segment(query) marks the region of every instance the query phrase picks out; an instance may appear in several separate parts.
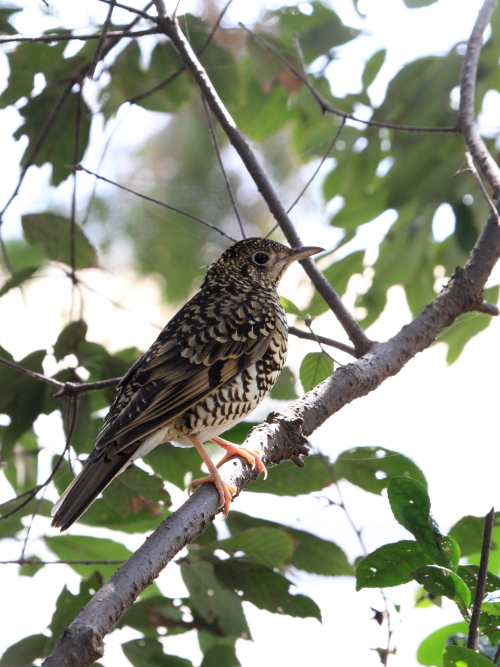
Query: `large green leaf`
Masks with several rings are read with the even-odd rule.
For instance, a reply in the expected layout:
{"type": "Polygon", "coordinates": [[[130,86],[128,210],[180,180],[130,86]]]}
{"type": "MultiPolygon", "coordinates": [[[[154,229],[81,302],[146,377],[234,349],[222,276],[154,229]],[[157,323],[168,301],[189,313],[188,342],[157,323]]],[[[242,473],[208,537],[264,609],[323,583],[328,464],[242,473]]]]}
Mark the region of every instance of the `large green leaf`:
{"type": "Polygon", "coordinates": [[[431,559],[422,551],[417,542],[405,540],[392,544],[386,544],[368,555],[359,562],[356,567],[356,584],[357,590],[368,587],[374,587],[383,588],[407,583],[413,578],[410,573],[417,568],[432,563],[431,559]]]}
{"type": "Polygon", "coordinates": [[[302,595],[292,595],[288,592],[291,582],[281,575],[261,565],[238,558],[215,562],[214,573],[224,586],[242,592],[242,599],[250,602],[259,608],[275,613],[287,614],[291,616],[304,618],[313,617],[321,621],[321,612],[315,603],[309,598],[302,595]]]}
{"type": "Polygon", "coordinates": [[[183,612],[174,603],[172,599],[161,596],[153,596],[144,600],[140,600],[127,610],[123,617],[119,620],[119,627],[129,626],[142,633],[144,636],[154,638],[158,637],[158,627],[164,627],[168,628],[168,634],[176,634],[180,632],[186,632],[191,629],[190,625],[183,621],[183,612]]]}
{"type": "MultiPolygon", "coordinates": [[[[31,245],[40,245],[48,259],[62,262],[71,266],[71,220],[55,214],[46,212],[26,215],[22,216],[22,222],[25,239],[31,245]]],[[[81,228],[76,225],[74,229],[75,235],[75,268],[85,268],[96,266],[97,260],[96,250],[89,242],[81,228]]]]}
{"type": "Polygon", "coordinates": [[[425,588],[425,590],[434,595],[447,597],[455,602],[464,616],[468,618],[468,609],[471,602],[471,595],[469,589],[464,581],[455,572],[437,565],[424,565],[414,570],[412,574],[413,578],[425,588]]]}
{"type": "Polygon", "coordinates": [[[333,372],[334,367],[332,358],[321,352],[313,352],[306,355],[302,361],[300,368],[299,375],[304,392],[308,392],[324,380],[328,378],[333,372]]]}
{"type": "Polygon", "coordinates": [[[420,664],[429,667],[441,664],[443,652],[448,643],[449,638],[458,633],[467,635],[469,626],[465,621],[460,622],[448,625],[432,633],[422,641],[417,650],[417,659],[420,664]]]}
{"type": "Polygon", "coordinates": [[[338,480],[343,478],[367,491],[381,495],[383,489],[387,487],[391,477],[402,476],[414,479],[426,486],[426,478],[418,466],[402,454],[382,447],[357,447],[341,453],[334,465],[335,474],[338,480]]]}
{"type": "Polygon", "coordinates": [[[452,646],[448,646],[444,648],[443,657],[443,667],[491,667],[492,661],[470,649],[464,647],[452,646]]]}
{"type": "Polygon", "coordinates": [[[76,535],[61,535],[52,537],[46,536],[45,541],[50,549],[63,561],[89,561],[89,564],[80,564],[70,563],[71,567],[80,575],[90,577],[96,570],[107,581],[118,568],[120,564],[96,564],[91,561],[126,561],[133,553],[120,543],[107,539],[76,535]]]}
{"type": "Polygon", "coordinates": [[[164,653],[162,644],[158,640],[150,638],[132,640],[122,644],[122,649],[126,657],[134,667],[193,667],[192,662],[187,659],[172,655],[168,655],[164,653]]]}
{"type": "Polygon", "coordinates": [[[254,528],[250,528],[229,538],[204,546],[203,551],[221,549],[229,554],[233,555],[237,552],[243,552],[250,558],[270,568],[277,567],[290,560],[294,550],[294,542],[292,537],[284,531],[273,528],[263,527],[258,527],[254,528]]]}
{"type": "Polygon", "coordinates": [[[310,456],[305,459],[305,466],[300,468],[290,461],[285,461],[278,466],[274,466],[269,469],[267,480],[260,477],[246,489],[247,492],[270,493],[282,496],[296,496],[321,490],[335,482],[335,477],[331,465],[324,456],[310,456]]]}
{"type": "Polygon", "coordinates": [[[32,667],[34,661],[45,657],[50,651],[51,639],[45,635],[41,634],[27,636],[7,649],[0,660],[0,667],[32,667]]]}
{"type": "MultiPolygon", "coordinates": [[[[322,272],[334,288],[339,295],[343,295],[347,289],[347,285],[351,276],[358,273],[362,273],[363,269],[363,260],[365,253],[364,251],[356,251],[335,262],[322,272]]],[[[305,310],[313,317],[317,316],[326,311],[328,307],[318,292],[315,291],[311,301],[305,310]]]]}
{"type": "Polygon", "coordinates": [[[389,480],[388,491],[389,502],[394,515],[397,521],[413,534],[422,550],[438,565],[447,568],[456,569],[460,555],[459,546],[450,538],[441,534],[430,512],[430,500],[425,487],[418,481],[404,477],[394,477],[389,480]]]}

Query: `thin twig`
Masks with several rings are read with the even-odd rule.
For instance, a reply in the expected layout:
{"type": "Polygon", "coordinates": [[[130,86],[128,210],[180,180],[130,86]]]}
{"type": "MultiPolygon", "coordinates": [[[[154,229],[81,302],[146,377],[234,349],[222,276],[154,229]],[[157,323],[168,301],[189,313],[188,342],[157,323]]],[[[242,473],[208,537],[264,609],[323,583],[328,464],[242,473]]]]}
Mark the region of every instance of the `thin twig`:
{"type": "Polygon", "coordinates": [[[479,629],[479,623],[486,582],[488,561],[491,545],[492,532],[494,523],[495,515],[494,508],[492,508],[485,518],[480,561],[477,578],[476,590],[473,604],[468,636],[467,647],[474,651],[478,651],[479,629]]]}
{"type": "Polygon", "coordinates": [[[116,386],[120,381],[122,377],[113,378],[89,383],[78,383],[68,382],[64,383],[60,390],[54,396],[57,398],[64,396],[74,396],[87,391],[98,390],[116,386]]]}
{"type": "Polygon", "coordinates": [[[64,387],[64,383],[31,370],[23,367],[16,363],[2,358],[0,356],[0,363],[10,367],[19,372],[41,381],[61,388],[64,387]]]}
{"type": "MultiPolygon", "coordinates": [[[[152,88],[144,92],[126,100],[118,104],[103,107],[97,113],[113,111],[115,109],[126,103],[135,104],[151,95],[161,89],[167,86],[186,70],[185,66],[181,65],[176,71],[172,73],[169,77],[152,88]]],[[[200,56],[204,52],[211,42],[228,8],[232,4],[233,0],[228,0],[228,1],[218,16],[207,38],[200,48],[196,52],[197,56],[200,56]]]]}
{"type": "Polygon", "coordinates": [[[478,130],[475,118],[475,94],[478,62],[482,47],[482,37],[497,3],[496,0],[484,0],[468,42],[463,61],[460,82],[460,98],[458,122],[459,129],[471,153],[481,172],[492,189],[494,198],[497,199],[500,195],[500,169],[490,154],[483,139],[478,130]]]}
{"type": "MultiPolygon", "coordinates": [[[[213,86],[206,73],[180,29],[175,17],[167,15],[163,19],[160,26],[165,34],[169,37],[184,63],[191,73],[212,111],[239,155],[272,213],[278,222],[288,241],[294,248],[303,245],[294,226],[281,203],[272,185],[249,144],[240,132],[213,86]]],[[[372,344],[358,323],[345,306],[339,296],[323,274],[311,259],[300,261],[313,284],[337,317],[353,344],[360,357],[370,349],[372,344]]]]}
{"type": "Polygon", "coordinates": [[[333,107],[324,100],[311,84],[307,77],[305,77],[285,58],[263,39],[240,22],[238,25],[242,27],[251,37],[273,55],[298,78],[302,81],[318,104],[323,114],[328,113],[338,116],[346,120],[350,120],[371,126],[410,132],[441,132],[458,133],[457,127],[445,126],[440,127],[428,126],[409,126],[393,124],[380,121],[361,119],[349,113],[343,112],[333,107]]]}
{"type": "MultiPolygon", "coordinates": [[[[71,202],[70,233],[70,258],[72,289],[72,300],[74,297],[74,290],[77,283],[76,270],[76,210],[77,188],[77,172],[75,171],[73,175],[73,184],[71,202]]],[[[81,122],[82,116],[81,112],[82,98],[82,88],[80,84],[77,99],[73,156],[73,160],[75,164],[78,162],[80,154],[81,122]]],[[[102,52],[102,44],[101,49],[102,52]]]]}
{"type": "Polygon", "coordinates": [[[483,183],[480,175],[477,170],[471,153],[468,150],[465,154],[470,171],[474,176],[479,185],[482,193],[489,206],[491,211],[496,218],[500,225],[500,216],[498,211],[494,203],[488,193],[483,183]]]}
{"type": "Polygon", "coordinates": [[[10,560],[0,561],[0,565],[3,564],[32,565],[38,566],[62,564],[75,565],[109,565],[122,564],[126,562],[125,560],[71,560],[49,561],[42,561],[32,558],[21,558],[17,560],[10,560]]]}
{"type": "Polygon", "coordinates": [[[247,238],[246,237],[241,218],[238,209],[227,174],[224,167],[221,156],[216,134],[213,124],[210,110],[207,105],[205,98],[202,96],[203,105],[208,122],[211,136],[221,171],[223,175],[226,186],[232,205],[235,214],[238,222],[243,239],[247,238]]]}
{"type": "Polygon", "coordinates": [[[103,181],[113,185],[123,190],[148,201],[178,213],[196,221],[206,226],[232,241],[236,243],[236,239],[218,227],[202,219],[182,210],[159,201],[155,199],[133,190],[95,173],[78,164],[70,167],[76,170],[83,171],[103,181]]]}
{"type": "Polygon", "coordinates": [[[78,411],[78,403],[76,397],[70,397],[68,408],[68,416],[71,412],[71,408],[73,408],[71,419],[68,430],[67,437],[64,449],[52,471],[46,480],[29,491],[23,493],[10,501],[13,502],[27,495],[28,497],[14,509],[0,516],[0,520],[6,519],[17,512],[34,498],[39,491],[48,485],[53,478],[63,462],[66,453],[70,446],[71,440],[76,422],[78,411]]]}
{"type": "MultiPolygon", "coordinates": [[[[106,38],[107,33],[109,29],[111,22],[113,11],[116,5],[116,0],[111,0],[107,16],[104,23],[102,27],[100,38],[87,72],[87,76],[90,80],[93,78],[97,64],[100,61],[102,52],[106,38]]],[[[76,158],[75,163],[78,161],[76,158]]]]}
{"type": "Polygon", "coordinates": [[[313,341],[321,343],[321,344],[330,346],[349,354],[354,357],[357,357],[357,353],[353,347],[329,338],[317,335],[313,333],[303,331],[295,327],[289,327],[287,332],[299,338],[313,341]]]}
{"type": "MultiPolygon", "coordinates": [[[[154,16],[147,14],[146,12],[130,6],[122,4],[113,0],[98,0],[107,4],[114,4],[115,7],[123,9],[136,14],[140,17],[150,20],[158,24],[158,19],[154,16]]],[[[148,3],[150,8],[154,2],[148,3]]]]}
{"type": "MultiPolygon", "coordinates": [[[[34,36],[18,35],[0,36],[0,44],[10,43],[8,42],[29,43],[39,42],[48,43],[78,40],[82,41],[97,40],[102,39],[103,35],[99,33],[87,34],[80,35],[73,33],[65,34],[54,34],[34,36]]],[[[105,40],[117,38],[136,38],[147,35],[158,33],[158,28],[155,27],[136,31],[125,30],[123,31],[108,31],[104,36],[105,40]]]]}

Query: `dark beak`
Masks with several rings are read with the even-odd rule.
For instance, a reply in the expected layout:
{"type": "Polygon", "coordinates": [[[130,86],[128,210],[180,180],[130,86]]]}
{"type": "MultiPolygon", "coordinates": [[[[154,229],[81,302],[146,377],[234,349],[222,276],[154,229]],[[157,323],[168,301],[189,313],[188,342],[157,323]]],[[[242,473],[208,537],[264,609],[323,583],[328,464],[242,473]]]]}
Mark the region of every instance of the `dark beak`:
{"type": "Polygon", "coordinates": [[[293,253],[287,258],[287,264],[295,261],[304,259],[321,252],[324,252],[324,249],[320,247],[299,247],[293,249],[293,253]]]}

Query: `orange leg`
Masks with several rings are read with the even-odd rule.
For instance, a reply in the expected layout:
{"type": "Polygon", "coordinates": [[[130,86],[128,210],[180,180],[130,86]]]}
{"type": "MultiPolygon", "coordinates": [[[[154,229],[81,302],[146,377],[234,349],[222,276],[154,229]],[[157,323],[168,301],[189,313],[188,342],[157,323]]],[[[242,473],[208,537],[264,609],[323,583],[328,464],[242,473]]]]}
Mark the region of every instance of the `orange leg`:
{"type": "Polygon", "coordinates": [[[216,467],[202,443],[196,436],[188,436],[196,449],[207,466],[210,474],[206,477],[194,480],[190,485],[189,490],[197,487],[204,483],[211,482],[215,485],[220,497],[220,507],[223,507],[223,514],[225,519],[229,511],[229,507],[232,499],[232,494],[236,493],[237,489],[225,482],[221,477],[216,467]]]}
{"type": "Polygon", "coordinates": [[[240,456],[246,459],[253,469],[257,465],[259,472],[264,472],[264,480],[267,476],[267,470],[260,457],[257,451],[246,448],[245,447],[233,444],[219,437],[215,437],[210,440],[224,449],[226,453],[216,466],[219,467],[228,460],[231,456],[236,455],[240,456]]]}

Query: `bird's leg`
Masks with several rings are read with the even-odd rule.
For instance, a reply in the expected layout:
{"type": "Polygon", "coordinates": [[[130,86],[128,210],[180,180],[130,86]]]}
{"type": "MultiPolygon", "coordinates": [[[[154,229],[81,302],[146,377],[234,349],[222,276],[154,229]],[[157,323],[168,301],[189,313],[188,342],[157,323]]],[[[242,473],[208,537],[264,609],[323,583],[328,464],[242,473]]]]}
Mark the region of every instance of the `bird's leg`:
{"type": "Polygon", "coordinates": [[[225,482],[221,477],[214,463],[200,440],[195,436],[189,435],[189,439],[197,450],[204,462],[207,466],[210,474],[206,477],[194,480],[190,485],[188,491],[208,482],[212,482],[215,486],[219,493],[221,503],[219,507],[223,507],[223,514],[225,519],[229,511],[229,507],[232,500],[232,494],[236,493],[237,489],[225,482]]]}
{"type": "Polygon", "coordinates": [[[228,460],[231,456],[236,455],[240,456],[246,459],[252,468],[254,468],[256,464],[259,472],[264,472],[264,480],[267,476],[267,470],[260,457],[257,451],[231,443],[219,437],[215,437],[210,440],[224,449],[226,453],[216,466],[219,467],[228,460]]]}

